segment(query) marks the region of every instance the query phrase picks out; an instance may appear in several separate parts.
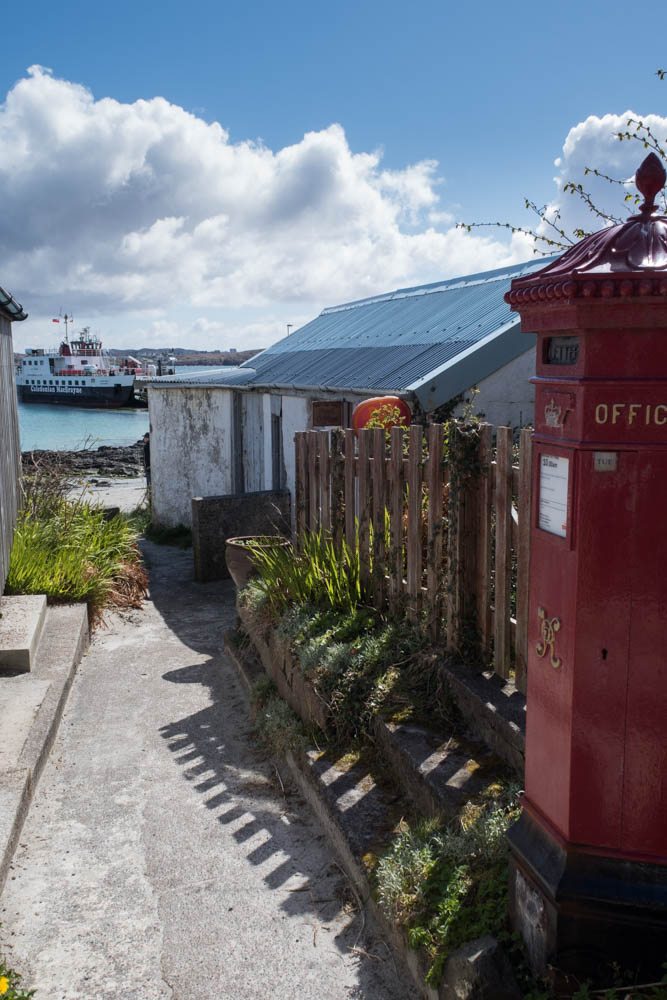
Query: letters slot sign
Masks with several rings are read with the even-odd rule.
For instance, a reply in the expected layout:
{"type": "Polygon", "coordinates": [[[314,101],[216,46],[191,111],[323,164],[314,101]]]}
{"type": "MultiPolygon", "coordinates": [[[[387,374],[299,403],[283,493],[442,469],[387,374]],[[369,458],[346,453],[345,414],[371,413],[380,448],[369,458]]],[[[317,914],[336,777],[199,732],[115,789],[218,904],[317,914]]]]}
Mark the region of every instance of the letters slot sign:
{"type": "Polygon", "coordinates": [[[510,832],[512,917],[528,946],[533,967],[542,970],[556,956],[567,956],[573,971],[587,973],[577,957],[588,951],[630,968],[660,973],[667,931],[667,530],[664,512],[667,495],[667,218],[660,216],[653,202],[666,177],[660,161],[651,153],[635,176],[645,202],[627,222],[590,236],[539,271],[514,280],[505,300],[520,314],[523,331],[537,334],[533,452],[534,478],[528,632],[525,788],[522,817],[510,832]],[[545,912],[538,932],[528,919],[524,902],[534,892],[545,912]]]}
{"type": "Polygon", "coordinates": [[[542,454],[540,458],[539,520],[539,527],[562,537],[567,537],[567,517],[569,474],[569,459],[557,456],[542,454]]]}

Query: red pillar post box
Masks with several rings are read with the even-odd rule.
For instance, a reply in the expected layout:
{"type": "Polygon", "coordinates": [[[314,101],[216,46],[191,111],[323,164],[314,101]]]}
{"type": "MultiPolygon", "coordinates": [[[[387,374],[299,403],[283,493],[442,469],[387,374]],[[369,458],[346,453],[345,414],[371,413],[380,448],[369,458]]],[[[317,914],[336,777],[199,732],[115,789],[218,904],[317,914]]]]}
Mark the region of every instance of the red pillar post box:
{"type": "Polygon", "coordinates": [[[625,968],[658,969],[667,956],[667,219],[658,214],[653,201],[665,182],[665,170],[652,153],[637,172],[636,183],[645,200],[639,212],[625,223],[591,235],[531,277],[515,280],[505,299],[521,316],[523,330],[538,334],[535,386],[534,485],[532,524],[525,794],[521,819],[510,832],[512,920],[523,936],[535,971],[553,963],[576,972],[618,961],[625,968]]]}

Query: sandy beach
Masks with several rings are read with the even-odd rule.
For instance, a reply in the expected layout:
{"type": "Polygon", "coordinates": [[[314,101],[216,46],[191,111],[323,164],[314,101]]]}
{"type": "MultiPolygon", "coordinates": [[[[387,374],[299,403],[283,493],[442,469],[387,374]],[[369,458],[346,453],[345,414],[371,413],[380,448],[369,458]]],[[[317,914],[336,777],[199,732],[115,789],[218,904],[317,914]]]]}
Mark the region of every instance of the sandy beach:
{"type": "Polygon", "coordinates": [[[119,507],[122,512],[129,512],[146,503],[147,499],[147,490],[145,476],[129,478],[97,478],[90,480],[82,479],[77,485],[72,487],[70,495],[74,498],[82,496],[94,503],[98,503],[105,507],[119,507]]]}

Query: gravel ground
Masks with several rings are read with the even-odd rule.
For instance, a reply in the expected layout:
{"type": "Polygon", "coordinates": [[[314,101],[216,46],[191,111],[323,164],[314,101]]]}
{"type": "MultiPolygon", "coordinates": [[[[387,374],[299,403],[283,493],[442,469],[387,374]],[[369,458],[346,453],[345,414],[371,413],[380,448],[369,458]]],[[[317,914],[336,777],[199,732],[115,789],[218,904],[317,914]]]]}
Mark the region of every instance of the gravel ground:
{"type": "Polygon", "coordinates": [[[237,676],[222,650],[222,632],[234,622],[234,592],[231,583],[199,585],[192,580],[192,552],[145,544],[151,577],[151,594],[142,611],[109,616],[80,667],[51,757],[41,779],[0,904],[0,951],[37,991],[35,1000],[158,1000],[403,1000],[415,996],[414,987],[400,975],[387,948],[366,921],[314,818],[295,793],[282,793],[274,765],[256,743],[237,676]]]}

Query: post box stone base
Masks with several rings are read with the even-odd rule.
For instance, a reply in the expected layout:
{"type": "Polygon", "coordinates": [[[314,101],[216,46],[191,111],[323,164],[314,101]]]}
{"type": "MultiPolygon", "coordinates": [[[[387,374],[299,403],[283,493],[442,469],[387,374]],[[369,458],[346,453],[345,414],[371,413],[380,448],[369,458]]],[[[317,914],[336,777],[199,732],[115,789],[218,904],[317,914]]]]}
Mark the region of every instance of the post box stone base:
{"type": "Polygon", "coordinates": [[[636,974],[639,982],[659,980],[663,973],[662,964],[667,956],[667,866],[587,853],[559,844],[526,810],[508,833],[510,852],[510,918],[513,926],[523,937],[532,971],[538,975],[543,974],[549,965],[581,979],[592,979],[603,987],[613,982],[612,964],[636,974]]]}

